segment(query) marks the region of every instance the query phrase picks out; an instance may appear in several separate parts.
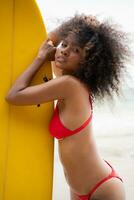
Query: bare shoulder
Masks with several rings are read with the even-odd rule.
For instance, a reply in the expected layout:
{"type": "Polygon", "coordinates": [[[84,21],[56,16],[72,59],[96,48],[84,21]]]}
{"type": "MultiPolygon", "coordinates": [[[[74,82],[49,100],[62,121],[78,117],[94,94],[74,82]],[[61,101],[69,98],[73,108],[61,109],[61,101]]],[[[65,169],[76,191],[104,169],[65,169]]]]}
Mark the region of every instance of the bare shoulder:
{"type": "Polygon", "coordinates": [[[66,99],[72,99],[72,98],[80,93],[80,89],[82,89],[82,85],[80,81],[80,80],[73,76],[69,75],[64,75],[60,77],[61,80],[63,84],[65,93],[66,93],[66,99]]]}
{"type": "Polygon", "coordinates": [[[89,93],[90,90],[89,89],[86,85],[87,84],[85,84],[79,80],[79,79],[75,77],[70,75],[66,75],[68,79],[69,83],[70,81],[70,86],[72,86],[72,90],[73,88],[76,92],[76,89],[79,90],[80,93],[80,89],[81,90],[85,91],[89,93]]]}
{"type": "Polygon", "coordinates": [[[80,84],[80,80],[73,76],[69,75],[65,75],[66,79],[73,85],[71,86],[76,86],[74,87],[79,86],[80,86],[81,82],[80,84]]]}
{"type": "Polygon", "coordinates": [[[81,82],[78,78],[68,75],[68,81],[69,87],[66,89],[69,89],[68,96],[69,97],[65,99],[66,108],[68,108],[73,116],[73,113],[81,113],[81,117],[83,112],[84,119],[85,117],[86,119],[89,114],[88,109],[89,111],[89,90],[85,84],[81,82]]]}

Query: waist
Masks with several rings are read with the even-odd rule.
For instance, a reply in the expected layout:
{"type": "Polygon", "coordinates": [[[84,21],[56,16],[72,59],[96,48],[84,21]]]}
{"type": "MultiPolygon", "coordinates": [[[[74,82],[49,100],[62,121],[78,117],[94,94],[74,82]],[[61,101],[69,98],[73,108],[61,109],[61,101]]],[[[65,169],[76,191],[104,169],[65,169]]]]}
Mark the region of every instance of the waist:
{"type": "Polygon", "coordinates": [[[91,132],[88,133],[85,129],[85,132],[82,132],[82,134],[74,135],[75,136],[70,136],[62,140],[58,140],[58,147],[60,159],[63,165],[70,162],[71,163],[73,162],[75,164],[74,162],[76,162],[76,163],[82,158],[88,159],[92,157],[92,155],[98,155],[98,150],[97,152],[96,144],[93,137],[93,133],[91,132]]]}

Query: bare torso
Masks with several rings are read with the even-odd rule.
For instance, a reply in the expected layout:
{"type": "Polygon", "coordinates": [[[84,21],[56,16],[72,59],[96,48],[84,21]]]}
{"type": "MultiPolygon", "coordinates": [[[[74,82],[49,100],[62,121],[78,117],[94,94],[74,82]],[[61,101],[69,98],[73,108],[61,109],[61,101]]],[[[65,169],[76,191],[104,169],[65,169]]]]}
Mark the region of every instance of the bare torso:
{"type": "MultiPolygon", "coordinates": [[[[92,187],[96,185],[100,181],[111,173],[111,168],[108,166],[100,155],[98,151],[94,137],[93,129],[91,120],[90,123],[83,129],[79,132],[73,135],[71,135],[58,141],[58,146],[59,156],[64,172],[66,180],[70,188],[71,200],[76,200],[78,199],[75,193],[78,193],[82,195],[88,194],[92,187]]],[[[81,126],[89,117],[91,113],[91,106],[89,102],[89,91],[87,87],[83,84],[78,81],[79,87],[79,91],[70,99],[63,99],[58,102],[59,114],[60,119],[63,125],[70,130],[73,130],[81,126]]],[[[111,179],[97,189],[95,193],[92,195],[92,199],[108,199],[113,200],[113,194],[115,195],[115,199],[121,200],[125,200],[124,190],[122,182],[118,179],[111,179]]],[[[52,66],[55,76],[62,76],[62,70],[56,68],[54,62],[52,66]]],[[[94,112],[93,114],[92,120],[94,120],[94,112]]]]}
{"type": "MultiPolygon", "coordinates": [[[[73,135],[67,137],[58,141],[59,153],[60,160],[63,166],[64,171],[66,179],[69,185],[73,190],[75,192],[82,194],[87,194],[92,187],[100,180],[108,175],[111,171],[111,170],[100,156],[98,151],[96,147],[95,138],[94,140],[92,125],[92,120],[86,127],[79,132],[73,135]]],[[[59,109],[59,113],[60,119],[64,126],[71,130],[73,130],[77,128],[86,121],[89,117],[91,113],[91,106],[89,102],[89,93],[87,89],[81,84],[79,94],[76,98],[74,97],[71,101],[67,100],[59,101],[58,105],[59,109]]]]}

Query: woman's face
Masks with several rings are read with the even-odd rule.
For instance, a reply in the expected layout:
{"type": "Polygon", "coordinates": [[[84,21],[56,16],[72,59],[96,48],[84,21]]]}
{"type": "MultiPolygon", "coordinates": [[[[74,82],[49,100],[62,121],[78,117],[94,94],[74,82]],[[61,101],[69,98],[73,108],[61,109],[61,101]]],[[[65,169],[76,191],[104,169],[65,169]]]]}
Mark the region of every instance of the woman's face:
{"type": "Polygon", "coordinates": [[[65,39],[61,41],[57,48],[55,56],[55,63],[56,67],[57,67],[63,70],[63,71],[67,71],[69,72],[74,70],[78,68],[80,64],[81,61],[83,60],[84,50],[78,46],[77,42],[76,44],[75,36],[71,34],[69,34],[65,39]]]}

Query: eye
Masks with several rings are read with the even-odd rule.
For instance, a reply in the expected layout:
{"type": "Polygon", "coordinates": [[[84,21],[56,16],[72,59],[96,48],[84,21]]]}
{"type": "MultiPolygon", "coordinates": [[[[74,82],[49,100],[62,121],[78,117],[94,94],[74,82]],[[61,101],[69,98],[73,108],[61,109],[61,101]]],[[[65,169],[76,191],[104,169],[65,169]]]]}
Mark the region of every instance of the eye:
{"type": "Polygon", "coordinates": [[[67,44],[64,42],[62,42],[61,45],[63,47],[67,47],[67,44]]]}
{"type": "Polygon", "coordinates": [[[80,52],[78,48],[74,48],[73,50],[75,53],[79,53],[80,52]]]}

